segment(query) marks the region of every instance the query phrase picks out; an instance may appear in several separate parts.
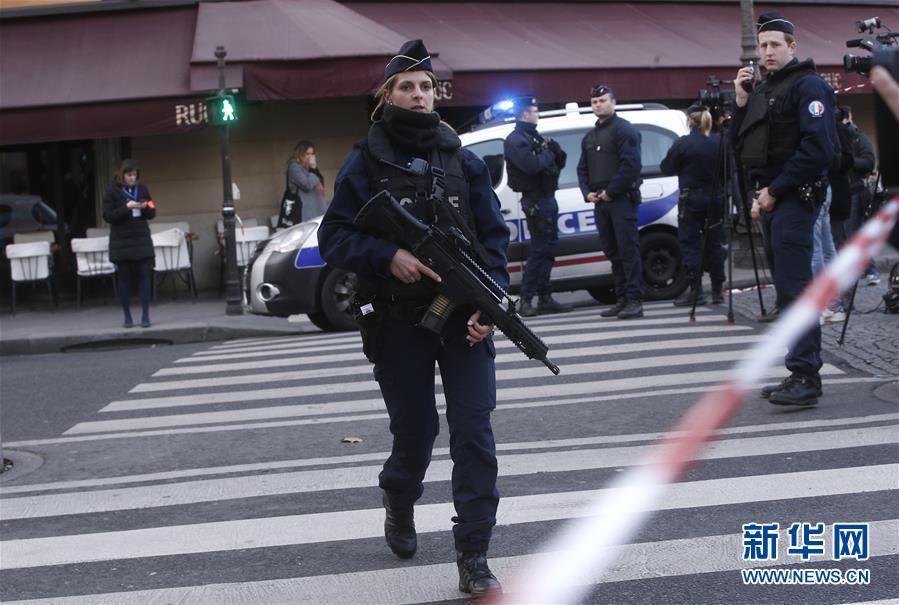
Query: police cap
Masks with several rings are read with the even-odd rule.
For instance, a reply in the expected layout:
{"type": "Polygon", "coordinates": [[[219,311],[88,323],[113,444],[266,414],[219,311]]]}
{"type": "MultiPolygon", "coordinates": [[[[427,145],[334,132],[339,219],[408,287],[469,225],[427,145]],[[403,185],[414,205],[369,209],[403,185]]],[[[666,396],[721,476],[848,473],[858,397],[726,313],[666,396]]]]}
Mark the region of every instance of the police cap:
{"type": "Polygon", "coordinates": [[[693,104],[687,108],[686,113],[689,115],[695,113],[699,113],[709,111],[709,109],[707,106],[699,104],[693,104]]]}
{"type": "Polygon", "coordinates": [[[511,99],[515,113],[518,113],[531,106],[536,107],[538,106],[538,101],[536,97],[532,95],[522,95],[511,99]]]}
{"type": "Polygon", "coordinates": [[[614,94],[610,86],[599,84],[594,86],[591,90],[591,98],[595,98],[603,96],[607,94],[614,98],[614,94]]]}
{"type": "Polygon", "coordinates": [[[756,24],[758,33],[765,31],[780,31],[786,34],[794,35],[794,27],[793,23],[785,19],[781,13],[777,11],[769,11],[760,15],[756,24]]]}
{"type": "Polygon", "coordinates": [[[397,54],[385,65],[384,76],[385,81],[395,74],[412,71],[432,71],[431,57],[421,39],[415,39],[404,43],[397,54]]]}

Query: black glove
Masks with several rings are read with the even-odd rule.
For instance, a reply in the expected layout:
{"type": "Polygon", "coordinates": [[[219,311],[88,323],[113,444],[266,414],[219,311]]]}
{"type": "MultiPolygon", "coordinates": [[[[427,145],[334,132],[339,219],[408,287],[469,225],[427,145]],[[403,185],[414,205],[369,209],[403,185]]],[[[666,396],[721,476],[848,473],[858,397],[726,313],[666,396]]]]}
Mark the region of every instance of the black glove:
{"type": "Polygon", "coordinates": [[[546,143],[548,148],[552,151],[555,157],[555,162],[559,169],[564,168],[567,159],[567,155],[558,142],[552,139],[547,139],[546,143]]]}

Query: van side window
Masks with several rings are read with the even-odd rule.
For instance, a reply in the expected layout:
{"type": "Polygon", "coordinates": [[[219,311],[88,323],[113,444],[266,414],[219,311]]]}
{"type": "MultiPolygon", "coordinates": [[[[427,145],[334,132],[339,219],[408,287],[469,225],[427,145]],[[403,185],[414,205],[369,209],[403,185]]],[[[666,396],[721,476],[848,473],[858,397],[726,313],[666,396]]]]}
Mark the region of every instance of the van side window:
{"type": "Polygon", "coordinates": [[[504,169],[504,146],[502,138],[467,145],[466,148],[474,153],[482,159],[487,166],[490,176],[492,185],[495,189],[502,180],[504,169]]]}
{"type": "MultiPolygon", "coordinates": [[[[641,134],[641,151],[642,169],[641,176],[644,178],[661,176],[660,164],[666,155],[668,150],[678,137],[675,133],[663,128],[646,124],[635,124],[641,134]]],[[[566,166],[561,173],[559,181],[559,189],[578,187],[577,174],[576,170],[581,154],[581,142],[588,130],[575,130],[540,133],[557,141],[567,154],[566,166]]]]}

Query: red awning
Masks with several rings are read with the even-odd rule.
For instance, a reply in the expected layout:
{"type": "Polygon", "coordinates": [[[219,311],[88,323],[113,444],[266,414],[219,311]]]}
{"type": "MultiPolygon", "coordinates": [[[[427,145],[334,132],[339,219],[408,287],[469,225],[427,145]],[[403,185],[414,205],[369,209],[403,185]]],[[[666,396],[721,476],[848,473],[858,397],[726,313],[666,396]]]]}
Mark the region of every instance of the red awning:
{"type": "MultiPolygon", "coordinates": [[[[200,3],[191,62],[191,85],[195,91],[214,88],[215,67],[213,53],[217,45],[226,45],[228,64],[242,67],[247,98],[254,100],[307,99],[364,95],[372,93],[382,81],[384,66],[406,39],[383,25],[331,0],[305,0],[301,2],[282,0],[251,0],[242,2],[200,3]]],[[[449,78],[449,70],[435,58],[434,62],[442,77],[449,78]]]]}
{"type": "Polygon", "coordinates": [[[189,86],[189,63],[196,18],[196,7],[160,10],[123,11],[42,18],[0,20],[0,144],[10,144],[151,134],[192,130],[201,127],[202,97],[192,92],[189,86]]]}
{"type": "MultiPolygon", "coordinates": [[[[591,85],[601,81],[610,84],[622,100],[653,100],[693,98],[711,73],[725,79],[732,77],[739,64],[741,31],[739,4],[716,4],[583,3],[571,4],[527,3],[386,3],[348,3],[355,11],[407,36],[420,36],[453,69],[453,98],[442,103],[452,105],[485,105],[512,92],[530,92],[548,101],[584,99],[591,85]]],[[[842,63],[846,40],[857,36],[853,23],[859,18],[858,6],[794,6],[789,7],[789,17],[796,23],[800,57],[812,57],[830,77],[833,86],[846,86],[864,81],[860,77],[843,72],[842,63]]],[[[884,23],[899,23],[899,9],[877,7],[884,23]]],[[[766,8],[756,7],[757,14],[766,8]]]]}

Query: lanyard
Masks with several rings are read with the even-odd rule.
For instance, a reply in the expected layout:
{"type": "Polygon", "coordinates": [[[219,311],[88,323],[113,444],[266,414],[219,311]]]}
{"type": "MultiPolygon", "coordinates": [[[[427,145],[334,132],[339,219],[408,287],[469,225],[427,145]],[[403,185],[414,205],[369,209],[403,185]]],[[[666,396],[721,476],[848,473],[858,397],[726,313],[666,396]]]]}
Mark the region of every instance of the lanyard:
{"type": "Polygon", "coordinates": [[[138,201],[138,195],[139,189],[137,183],[133,187],[133,192],[129,192],[127,187],[123,187],[121,188],[128,198],[132,199],[134,201],[138,201]]]}

